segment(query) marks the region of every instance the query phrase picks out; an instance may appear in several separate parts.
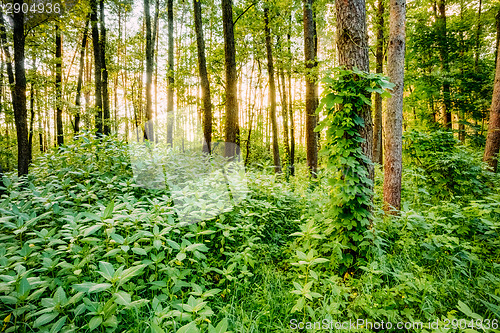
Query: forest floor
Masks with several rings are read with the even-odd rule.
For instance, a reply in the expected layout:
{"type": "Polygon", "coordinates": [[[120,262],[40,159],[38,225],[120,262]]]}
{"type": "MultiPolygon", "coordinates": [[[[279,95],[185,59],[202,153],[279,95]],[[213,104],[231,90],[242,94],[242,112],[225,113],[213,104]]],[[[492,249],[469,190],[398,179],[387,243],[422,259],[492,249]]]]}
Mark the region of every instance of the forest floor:
{"type": "MultiPolygon", "coordinates": [[[[270,174],[270,170],[247,169],[244,196],[230,209],[190,204],[185,207],[201,207],[205,216],[215,209],[210,218],[202,218],[196,223],[182,223],[169,195],[175,189],[149,188],[136,184],[127,146],[111,137],[100,141],[83,136],[71,144],[49,153],[35,162],[24,185],[12,174],[5,176],[6,194],[0,202],[0,318],[4,332],[267,332],[288,332],[304,328],[314,331],[498,332],[500,315],[500,178],[486,170],[474,153],[465,148],[451,148],[428,163],[421,155],[417,164],[412,158],[412,152],[407,150],[403,180],[403,208],[399,216],[385,216],[381,210],[381,171],[376,169],[373,224],[369,251],[357,270],[345,272],[339,263],[343,245],[330,232],[328,170],[320,172],[318,179],[311,187],[304,165],[298,164],[296,175],[288,179],[270,174]]],[[[194,192],[202,199],[215,193],[210,188],[199,188],[194,192]]]]}

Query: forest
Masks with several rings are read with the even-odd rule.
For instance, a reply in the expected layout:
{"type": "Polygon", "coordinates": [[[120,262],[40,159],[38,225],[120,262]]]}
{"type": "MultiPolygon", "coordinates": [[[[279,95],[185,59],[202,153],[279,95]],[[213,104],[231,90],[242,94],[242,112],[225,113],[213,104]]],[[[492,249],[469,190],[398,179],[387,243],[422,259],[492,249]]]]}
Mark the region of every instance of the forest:
{"type": "Polygon", "coordinates": [[[176,333],[275,332],[500,332],[500,12],[499,0],[1,0],[0,9],[0,332],[99,332],[176,333]]]}

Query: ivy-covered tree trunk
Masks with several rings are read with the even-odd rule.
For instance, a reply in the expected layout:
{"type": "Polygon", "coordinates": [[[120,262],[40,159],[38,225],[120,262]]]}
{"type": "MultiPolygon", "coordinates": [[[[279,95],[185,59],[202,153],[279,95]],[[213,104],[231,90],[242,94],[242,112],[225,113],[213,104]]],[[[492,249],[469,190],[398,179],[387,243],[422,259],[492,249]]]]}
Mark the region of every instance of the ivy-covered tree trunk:
{"type": "Polygon", "coordinates": [[[62,118],[62,41],[61,32],[59,27],[56,23],[55,29],[56,35],[56,53],[55,51],[56,59],[56,75],[55,79],[56,91],[56,123],[57,141],[57,145],[60,146],[64,144],[64,134],[62,118]]]}
{"type": "Polygon", "coordinates": [[[168,86],[167,89],[167,144],[173,146],[174,112],[174,47],[174,41],[173,30],[174,26],[173,13],[173,0],[167,0],[167,10],[168,32],[168,65],[167,82],[168,86]]]}
{"type": "Polygon", "coordinates": [[[92,33],[92,37],[94,60],[94,76],[95,98],[95,126],[97,131],[97,135],[101,135],[103,133],[102,100],[101,75],[101,61],[99,37],[98,21],[97,14],[97,0],[90,0],[91,19],[92,33]]]}
{"type": "MultiPolygon", "coordinates": [[[[382,145],[382,98],[379,93],[375,93],[374,108],[374,117],[373,121],[374,125],[373,130],[373,162],[383,164],[382,145]]],[[[376,32],[377,30],[376,39],[376,73],[383,73],[383,64],[384,56],[383,52],[384,40],[384,13],[385,9],[384,4],[384,0],[378,0],[376,20],[376,32]]]]}
{"type": "Polygon", "coordinates": [[[76,97],[75,99],[76,113],[74,123],[74,134],[78,133],[80,130],[80,119],[81,113],[80,115],[81,99],[81,93],[83,82],[83,74],[85,59],[85,53],[88,35],[88,31],[89,19],[87,19],[85,24],[80,51],[79,68],[77,83],[76,97]]]}
{"type": "MultiPolygon", "coordinates": [[[[488,126],[488,132],[486,140],[486,144],[483,157],[483,161],[487,162],[494,172],[497,170],[500,147],[500,60],[500,45],[497,45],[497,58],[495,76],[494,86],[488,126]]],[[[496,32],[500,35],[500,30],[496,32]]]]}
{"type": "Polygon", "coordinates": [[[226,115],[225,132],[225,157],[232,157],[239,153],[239,149],[237,147],[239,144],[239,128],[238,111],[237,88],[237,79],[236,56],[234,36],[234,29],[232,9],[232,0],[222,0],[222,14],[224,38],[225,68],[225,93],[226,97],[225,106],[226,115]]]}
{"type": "Polygon", "coordinates": [[[311,176],[315,178],[317,173],[318,147],[318,137],[314,130],[317,125],[316,109],[318,100],[316,91],[317,89],[316,81],[317,77],[316,69],[317,65],[316,58],[315,35],[315,30],[313,12],[313,0],[303,0],[303,7],[304,42],[305,68],[305,79],[306,83],[305,90],[305,107],[306,117],[305,121],[306,141],[306,149],[307,163],[309,170],[311,176]]]}
{"type": "Polygon", "coordinates": [[[152,86],[153,64],[153,55],[154,57],[153,46],[154,40],[153,40],[151,23],[150,8],[150,4],[149,0],[144,0],[145,25],[146,27],[146,108],[146,112],[145,137],[147,140],[154,141],[154,126],[153,119],[152,96],[152,86]]]}
{"type": "Polygon", "coordinates": [[[390,212],[393,208],[397,211],[400,209],[401,197],[402,157],[402,135],[403,113],[404,73],[405,45],[405,30],[406,0],[390,0],[389,35],[387,70],[390,81],[395,84],[387,103],[386,115],[384,119],[384,185],[383,189],[384,207],[385,212],[390,212]]]}
{"type": "MultiPolygon", "coordinates": [[[[369,72],[369,65],[368,48],[366,26],[366,13],[364,0],[340,0],[336,2],[337,26],[337,44],[339,64],[347,69],[352,69],[356,66],[360,71],[369,72]]],[[[359,131],[364,141],[361,145],[364,155],[372,161],[373,133],[373,126],[371,116],[371,110],[369,106],[366,106],[358,111],[364,122],[364,126],[359,126],[359,131]]],[[[366,165],[370,179],[373,179],[373,165],[366,165]]]]}
{"type": "Polygon", "coordinates": [[[273,151],[273,155],[274,167],[275,173],[281,173],[281,164],[279,152],[278,132],[276,116],[276,91],[274,73],[274,67],[271,43],[271,36],[269,24],[269,10],[266,4],[264,10],[265,32],[266,49],[267,57],[267,63],[269,79],[269,88],[270,110],[270,117],[272,129],[273,151]]]}
{"type": "MultiPolygon", "coordinates": [[[[14,88],[13,105],[18,145],[18,176],[28,175],[29,163],[29,154],[28,135],[27,118],[26,95],[25,57],[24,12],[20,9],[19,13],[14,12],[13,17],[13,30],[14,52],[15,81],[14,88]]],[[[15,0],[13,5],[22,8],[23,0],[15,0]]]]}
{"type": "Polygon", "coordinates": [[[201,0],[193,0],[193,7],[196,36],[198,57],[198,63],[201,87],[201,96],[203,120],[203,129],[204,137],[203,152],[211,154],[212,117],[212,107],[210,93],[210,87],[207,70],[205,52],[205,42],[204,38],[202,21],[201,0]]]}

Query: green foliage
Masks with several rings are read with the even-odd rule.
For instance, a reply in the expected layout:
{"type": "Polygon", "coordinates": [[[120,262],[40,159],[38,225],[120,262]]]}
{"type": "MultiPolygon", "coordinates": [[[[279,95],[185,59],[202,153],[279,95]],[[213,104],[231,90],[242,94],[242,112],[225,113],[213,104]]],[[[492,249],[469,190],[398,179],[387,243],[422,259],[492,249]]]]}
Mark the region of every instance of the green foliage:
{"type": "Polygon", "coordinates": [[[418,177],[413,177],[420,192],[425,191],[436,199],[447,199],[459,196],[471,199],[489,193],[494,175],[487,171],[485,164],[480,161],[481,156],[473,156],[465,146],[457,146],[458,142],[454,137],[452,132],[446,131],[435,131],[427,133],[422,131],[412,130],[404,134],[404,143],[403,150],[404,156],[416,170],[418,177]]]}
{"type": "Polygon", "coordinates": [[[369,243],[365,239],[365,234],[370,225],[371,215],[371,203],[373,183],[369,176],[368,166],[372,163],[363,153],[361,145],[364,140],[361,136],[361,130],[364,126],[364,122],[361,116],[363,109],[371,105],[369,97],[372,92],[379,92],[383,97],[389,94],[384,90],[392,86],[383,75],[365,73],[356,69],[352,70],[337,69],[333,78],[329,77],[324,79],[325,91],[318,109],[325,108],[326,112],[325,117],[315,130],[319,131],[326,127],[326,142],[322,150],[328,157],[327,167],[334,172],[329,179],[331,199],[328,215],[333,224],[325,231],[327,237],[331,235],[340,242],[345,249],[341,263],[348,269],[355,263],[357,257],[363,258],[369,243]]]}
{"type": "MultiPolygon", "coordinates": [[[[415,179],[428,177],[416,168],[405,168],[403,209],[400,216],[384,217],[375,205],[371,218],[373,226],[361,240],[369,243],[354,275],[345,271],[344,255],[348,245],[331,230],[336,222],[330,212],[332,197],[330,179],[339,173],[332,167],[319,171],[315,188],[309,186],[306,165],[298,164],[297,175],[287,183],[274,176],[247,171],[249,195],[234,209],[199,223],[182,226],[166,190],[142,188],[134,183],[127,145],[111,137],[96,139],[85,133],[75,141],[38,159],[33,167],[30,178],[22,186],[12,173],[4,177],[6,194],[0,202],[0,318],[5,332],[217,332],[292,332],[291,321],[358,321],[450,322],[450,332],[464,331],[451,325],[464,320],[498,321],[500,294],[500,196],[494,189],[486,190],[475,199],[432,202],[424,192],[418,192],[415,179]]],[[[421,158],[430,150],[444,154],[454,149],[454,140],[446,134],[439,134],[440,140],[425,141],[426,147],[415,153],[421,158]]],[[[375,199],[380,195],[381,173],[376,172],[375,199]]],[[[190,160],[178,161],[182,167],[189,167],[190,160]]],[[[410,331],[431,332],[431,328],[410,331]]],[[[200,187],[199,196],[208,195],[200,187]]]]}
{"type": "Polygon", "coordinates": [[[274,259],[293,227],[289,224],[298,218],[296,199],[285,188],[273,190],[272,179],[250,179],[251,194],[246,202],[209,220],[184,226],[177,220],[166,190],[148,190],[134,184],[125,144],[110,137],[95,139],[90,135],[82,135],[76,141],[43,157],[34,166],[28,184],[22,187],[15,178],[4,177],[7,193],[0,205],[0,318],[9,317],[5,332],[44,331],[90,331],[167,332],[227,332],[230,324],[225,318],[231,311],[216,309],[222,301],[228,298],[237,283],[250,283],[260,258],[274,259]],[[262,236],[271,238],[261,243],[262,236]]]}

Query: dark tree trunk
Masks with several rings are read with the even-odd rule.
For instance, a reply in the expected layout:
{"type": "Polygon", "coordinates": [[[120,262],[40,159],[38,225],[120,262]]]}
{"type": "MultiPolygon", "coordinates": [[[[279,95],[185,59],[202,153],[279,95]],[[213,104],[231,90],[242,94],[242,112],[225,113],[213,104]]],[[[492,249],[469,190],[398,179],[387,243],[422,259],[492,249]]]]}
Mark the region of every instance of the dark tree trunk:
{"type": "Polygon", "coordinates": [[[276,116],[276,93],[274,73],[274,68],[272,51],[271,42],[271,37],[269,25],[269,10],[267,6],[264,9],[265,33],[266,46],[267,56],[267,60],[269,79],[270,112],[271,123],[272,129],[273,151],[273,156],[275,173],[281,173],[281,165],[279,151],[278,132],[276,116]]]}
{"type": "Polygon", "coordinates": [[[286,173],[289,174],[291,166],[290,157],[289,133],[288,116],[288,100],[286,82],[283,68],[281,68],[280,73],[282,88],[282,114],[284,142],[285,153],[287,162],[287,169],[286,173]]]}
{"type": "Polygon", "coordinates": [[[173,16],[173,0],[167,0],[167,9],[168,31],[168,72],[167,76],[168,80],[167,97],[167,144],[173,146],[174,113],[174,49],[174,40],[173,31],[174,27],[173,16]]]}
{"type": "MultiPolygon", "coordinates": [[[[500,8],[496,15],[496,49],[497,51],[500,45],[500,8]]],[[[498,52],[495,52],[495,69],[498,61],[498,52]]]]}
{"type": "MultiPolygon", "coordinates": [[[[497,171],[500,146],[500,61],[497,60],[500,58],[500,45],[497,45],[497,57],[494,87],[488,127],[488,131],[485,149],[483,157],[483,161],[487,162],[493,171],[497,171]]],[[[497,25],[497,37],[500,36],[500,25],[497,25]]],[[[500,17],[500,10],[498,15],[500,17]]]]}
{"type": "Polygon", "coordinates": [[[110,129],[111,125],[110,116],[109,95],[108,90],[108,73],[106,63],[106,30],[105,25],[104,4],[104,0],[100,0],[100,25],[101,33],[99,41],[100,47],[101,66],[102,78],[101,86],[103,117],[103,132],[106,136],[110,134],[110,129]]]}
{"type": "Polygon", "coordinates": [[[387,212],[392,212],[392,208],[399,212],[401,201],[402,154],[402,135],[403,113],[404,73],[405,47],[405,32],[406,0],[390,0],[390,6],[389,29],[390,33],[389,37],[387,70],[390,81],[395,84],[387,103],[387,110],[384,122],[384,148],[385,153],[384,166],[384,186],[383,190],[384,204],[384,210],[387,212]]]}
{"type": "MultiPolygon", "coordinates": [[[[15,120],[18,145],[18,176],[28,175],[29,161],[29,153],[28,136],[27,119],[26,96],[25,56],[24,14],[22,10],[17,13],[14,12],[13,17],[14,58],[15,76],[14,94],[13,105],[15,120]]],[[[23,0],[14,0],[14,5],[17,4],[22,8],[23,0]]]]}
{"type": "Polygon", "coordinates": [[[32,162],[33,140],[34,131],[35,103],[35,97],[36,63],[36,58],[34,55],[32,64],[33,68],[33,77],[31,78],[30,87],[30,116],[29,135],[28,139],[29,153],[29,164],[33,163],[32,162]]]}
{"type": "Polygon", "coordinates": [[[84,28],[81,46],[80,53],[79,69],[77,85],[76,98],[75,102],[76,108],[76,113],[74,123],[74,133],[77,134],[80,130],[80,115],[81,97],[81,93],[83,81],[83,74],[85,59],[85,53],[87,41],[88,33],[88,29],[89,19],[87,19],[84,28]]]}
{"type": "Polygon", "coordinates": [[[305,122],[306,132],[307,163],[311,176],[315,178],[317,173],[318,147],[318,137],[314,130],[317,124],[316,110],[318,101],[316,92],[317,88],[316,82],[317,78],[316,67],[317,67],[316,54],[316,48],[315,27],[312,8],[313,0],[304,0],[303,5],[304,44],[305,66],[306,67],[305,74],[306,87],[305,92],[305,106],[306,118],[305,122]]]}
{"type": "Polygon", "coordinates": [[[478,70],[480,48],[481,28],[482,30],[481,22],[482,2],[482,0],[479,0],[478,11],[478,18],[476,34],[475,46],[474,55],[474,69],[476,73],[478,70]]]}
{"type": "Polygon", "coordinates": [[[295,155],[295,132],[294,134],[295,129],[293,109],[292,100],[292,80],[291,76],[292,60],[293,60],[291,50],[291,35],[292,17],[290,14],[290,25],[289,30],[287,35],[288,47],[288,52],[290,56],[290,68],[288,72],[288,87],[289,91],[288,95],[289,99],[288,107],[290,123],[290,174],[294,177],[295,165],[294,167],[295,155]]]}
{"type": "Polygon", "coordinates": [[[236,56],[233,26],[232,0],[222,0],[222,12],[224,39],[225,63],[225,74],[226,82],[225,91],[226,95],[225,108],[226,113],[225,136],[225,157],[232,157],[239,153],[239,148],[236,147],[239,145],[239,129],[238,112],[237,89],[237,79],[236,56]]]}
{"type": "Polygon", "coordinates": [[[55,80],[56,90],[56,119],[57,141],[57,145],[60,146],[64,144],[64,135],[62,119],[62,39],[60,30],[57,24],[55,28],[56,30],[56,76],[55,80]]]}
{"type": "MultiPolygon", "coordinates": [[[[439,14],[437,18],[438,36],[440,55],[441,65],[444,75],[447,76],[449,72],[448,50],[447,31],[446,6],[446,0],[438,0],[437,7],[439,14]]],[[[452,128],[451,100],[450,91],[450,84],[445,76],[444,78],[442,87],[443,93],[443,102],[442,109],[443,125],[447,128],[452,128]]]]}
{"type": "Polygon", "coordinates": [[[97,12],[97,0],[90,0],[91,15],[92,35],[93,46],[94,60],[94,75],[95,97],[95,106],[96,110],[95,119],[95,125],[97,130],[97,134],[100,135],[103,133],[102,99],[101,70],[101,59],[100,51],[99,34],[97,12]]]}
{"type": "MultiPolygon", "coordinates": [[[[369,72],[369,63],[366,26],[366,13],[364,0],[339,0],[336,2],[337,24],[337,45],[339,60],[339,65],[351,70],[354,66],[363,71],[369,72]]],[[[357,111],[364,121],[364,125],[358,129],[359,132],[364,141],[361,146],[364,155],[370,160],[372,160],[373,142],[373,127],[370,108],[369,106],[357,111]]],[[[373,180],[373,165],[365,165],[371,179],[373,180]]]]}
{"type": "Polygon", "coordinates": [[[152,97],[152,86],[153,64],[153,58],[154,54],[153,49],[153,45],[154,41],[152,37],[152,32],[150,12],[150,4],[149,0],[144,0],[145,26],[146,24],[146,111],[145,138],[151,141],[154,141],[154,125],[153,120],[152,97]]]}
{"type": "Polygon", "coordinates": [[[193,0],[194,16],[198,56],[198,63],[201,87],[201,93],[203,121],[203,131],[204,135],[203,152],[211,154],[212,115],[212,109],[210,93],[210,86],[207,72],[205,52],[205,45],[202,22],[201,1],[199,0],[193,0]]]}
{"type": "Polygon", "coordinates": [[[7,71],[8,79],[11,95],[12,100],[14,100],[15,93],[14,84],[15,79],[14,78],[14,71],[12,65],[12,60],[11,55],[8,44],[5,26],[5,23],[3,15],[0,15],[0,38],[5,56],[6,67],[7,71]]]}
{"type": "MultiPolygon", "coordinates": [[[[382,165],[383,161],[382,157],[382,98],[379,93],[375,93],[374,113],[373,142],[373,162],[378,163],[382,165]]],[[[378,0],[378,4],[376,20],[376,25],[377,32],[376,39],[376,73],[383,73],[383,62],[384,56],[383,52],[384,38],[384,0],[378,0]]]]}

